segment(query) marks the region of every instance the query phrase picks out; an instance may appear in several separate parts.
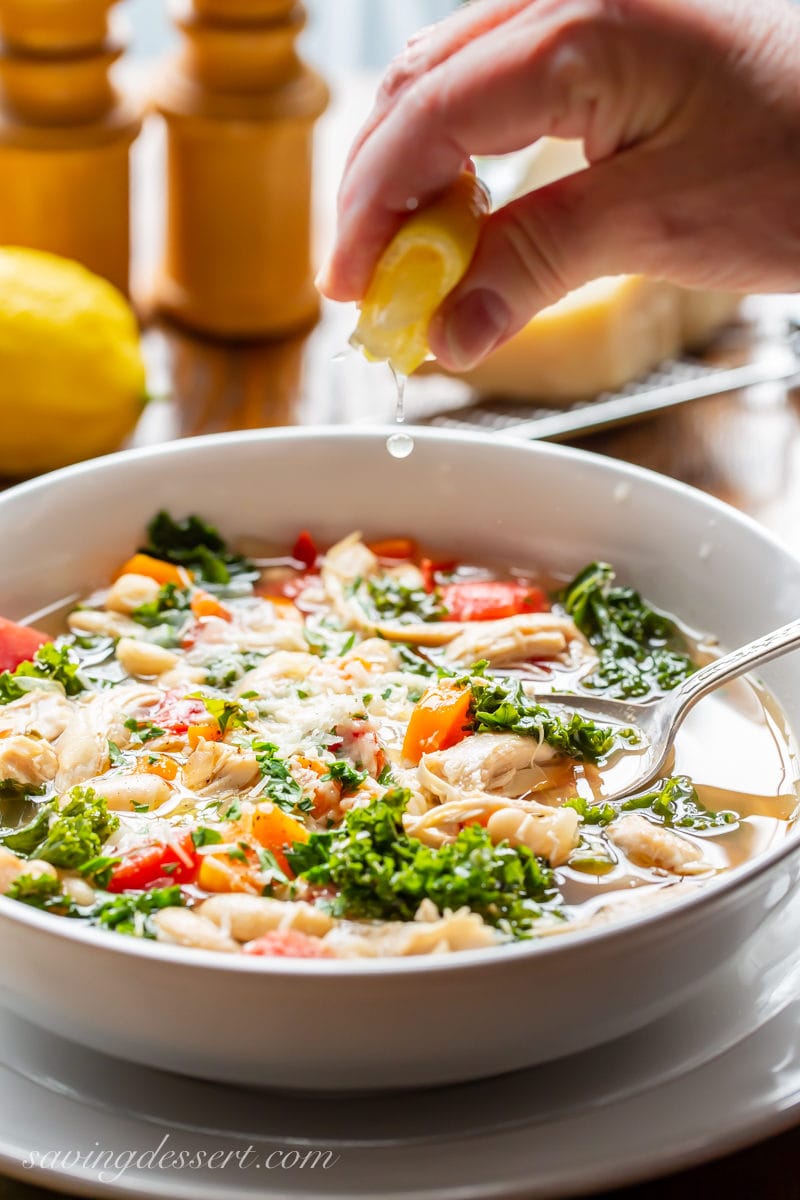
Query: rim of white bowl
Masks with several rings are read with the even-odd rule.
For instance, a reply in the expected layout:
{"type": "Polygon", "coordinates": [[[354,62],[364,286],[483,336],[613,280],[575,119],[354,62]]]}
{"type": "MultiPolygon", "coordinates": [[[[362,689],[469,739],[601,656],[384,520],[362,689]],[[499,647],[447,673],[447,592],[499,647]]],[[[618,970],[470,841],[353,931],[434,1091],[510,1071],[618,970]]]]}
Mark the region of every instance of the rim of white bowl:
{"type": "MultiPolygon", "coordinates": [[[[440,956],[328,959],[293,959],[234,955],[125,936],[42,911],[0,895],[0,915],[45,933],[142,959],[174,963],[190,970],[210,970],[261,975],[272,974],[322,977],[396,975],[478,970],[498,962],[531,957],[553,957],[576,952],[588,943],[615,941],[679,919],[687,913],[716,902],[768,872],[800,850],[800,834],[789,830],[785,843],[727,874],[711,880],[695,892],[664,905],[615,919],[604,925],[473,950],[456,951],[440,956]]],[[[593,470],[609,476],[635,480],[693,501],[753,534],[800,569],[800,558],[757,521],[706,492],[639,466],[577,448],[494,435],[488,442],[483,433],[403,425],[415,440],[448,443],[480,444],[486,451],[494,447],[519,453],[540,454],[590,464],[593,470]]],[[[57,487],[60,482],[140,460],[190,454],[209,446],[281,441],[311,441],[323,438],[381,443],[398,428],[394,425],[360,427],[311,425],[210,434],[127,450],[74,464],[15,485],[0,494],[0,511],[7,500],[57,487]]]]}

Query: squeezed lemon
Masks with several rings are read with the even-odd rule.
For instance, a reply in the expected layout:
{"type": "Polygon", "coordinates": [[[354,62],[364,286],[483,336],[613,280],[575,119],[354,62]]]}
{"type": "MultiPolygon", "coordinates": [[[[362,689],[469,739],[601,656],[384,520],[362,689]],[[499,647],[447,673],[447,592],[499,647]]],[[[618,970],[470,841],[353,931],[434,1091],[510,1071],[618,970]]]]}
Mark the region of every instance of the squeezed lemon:
{"type": "Polygon", "coordinates": [[[474,255],[483,222],[490,209],[489,195],[483,185],[473,174],[464,172],[440,199],[407,219],[380,258],[361,306],[359,320],[351,341],[370,361],[387,361],[398,375],[408,376],[429,356],[428,329],[433,315],[466,272],[474,255]]]}

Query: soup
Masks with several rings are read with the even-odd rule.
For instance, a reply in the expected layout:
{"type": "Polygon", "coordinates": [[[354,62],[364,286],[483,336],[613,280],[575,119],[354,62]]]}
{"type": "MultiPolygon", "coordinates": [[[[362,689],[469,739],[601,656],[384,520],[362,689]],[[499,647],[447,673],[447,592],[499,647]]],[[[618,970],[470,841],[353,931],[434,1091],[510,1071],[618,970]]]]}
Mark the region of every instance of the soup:
{"type": "Polygon", "coordinates": [[[217,531],[195,516],[178,522],[160,512],[149,526],[147,546],[123,563],[109,587],[38,620],[50,633],[6,622],[0,638],[0,891],[13,899],[98,928],[190,947],[262,957],[352,958],[445,953],[562,934],[684,896],[787,836],[798,806],[796,749],[781,712],[762,688],[743,680],[695,708],[679,733],[669,774],[651,789],[610,805],[617,781],[643,749],[637,729],[597,723],[547,704],[547,692],[604,695],[645,702],[673,688],[714,652],[714,646],[616,581],[611,566],[593,563],[571,581],[550,578],[538,567],[462,563],[401,537],[368,543],[355,533],[321,553],[307,532],[290,548],[247,547],[251,557],[231,550],[217,531]]]}

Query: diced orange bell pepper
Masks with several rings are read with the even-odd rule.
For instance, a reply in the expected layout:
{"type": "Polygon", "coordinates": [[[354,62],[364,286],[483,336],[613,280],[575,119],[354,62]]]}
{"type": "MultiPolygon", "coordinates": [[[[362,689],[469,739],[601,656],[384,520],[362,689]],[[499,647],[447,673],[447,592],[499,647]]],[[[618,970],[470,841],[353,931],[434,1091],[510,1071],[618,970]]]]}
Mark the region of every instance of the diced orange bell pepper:
{"type": "Polygon", "coordinates": [[[125,574],[135,574],[152,578],[162,586],[171,583],[181,587],[186,587],[191,583],[193,576],[191,572],[184,568],[142,553],[137,553],[127,560],[117,572],[114,577],[116,579],[125,574]]]}
{"type": "Polygon", "coordinates": [[[263,847],[272,853],[282,870],[290,877],[294,875],[284,854],[284,848],[296,842],[304,843],[309,840],[309,833],[301,823],[272,803],[266,802],[257,806],[252,819],[252,834],[263,847]]]}
{"type": "Polygon", "coordinates": [[[449,748],[467,736],[471,693],[470,688],[458,688],[443,682],[427,690],[416,706],[410,718],[403,744],[403,756],[414,764],[418,764],[423,754],[449,748]]]}
{"type": "Polygon", "coordinates": [[[190,746],[195,749],[201,739],[212,741],[221,741],[222,735],[218,722],[212,721],[207,723],[190,726],[187,731],[187,739],[190,746]]]}
{"type": "Polygon", "coordinates": [[[139,769],[143,772],[156,775],[167,781],[173,781],[177,774],[178,766],[175,760],[166,755],[160,754],[154,757],[155,761],[150,761],[149,756],[140,760],[139,769]]]}
{"type": "Polygon", "coordinates": [[[199,618],[206,617],[216,617],[228,621],[232,621],[232,615],[229,609],[221,603],[210,593],[199,588],[193,595],[191,601],[191,610],[195,617],[199,618]]]}
{"type": "Polygon", "coordinates": [[[261,887],[256,878],[256,871],[251,863],[230,858],[223,852],[216,854],[205,854],[200,857],[200,864],[197,880],[198,887],[209,892],[235,892],[261,895],[261,887]]]}

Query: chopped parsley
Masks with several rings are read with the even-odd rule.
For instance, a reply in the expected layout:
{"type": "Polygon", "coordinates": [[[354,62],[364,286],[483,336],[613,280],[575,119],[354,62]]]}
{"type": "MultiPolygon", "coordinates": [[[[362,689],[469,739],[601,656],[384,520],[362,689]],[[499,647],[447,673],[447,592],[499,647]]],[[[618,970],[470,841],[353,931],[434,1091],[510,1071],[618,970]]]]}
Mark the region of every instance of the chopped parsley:
{"type": "Polygon", "coordinates": [[[124,755],[119,746],[113,741],[108,739],[108,748],[109,760],[112,767],[119,767],[124,765],[125,761],[124,755]]]}
{"type": "Polygon", "coordinates": [[[135,745],[142,745],[165,735],[167,731],[164,729],[146,721],[140,721],[133,717],[124,720],[124,727],[128,729],[132,735],[131,742],[135,745]]]}
{"type": "Polygon", "coordinates": [[[266,848],[258,848],[257,854],[263,887],[262,888],[262,895],[271,895],[275,884],[285,885],[289,884],[290,880],[280,865],[274,853],[266,848]]]}
{"type": "Polygon", "coordinates": [[[579,573],[560,595],[560,600],[580,631],[584,634],[598,655],[598,666],[591,676],[581,681],[582,687],[605,691],[609,696],[620,698],[639,698],[669,691],[677,686],[695,670],[695,665],[686,654],[686,643],[673,621],[649,606],[636,591],[628,587],[612,586],[616,573],[607,563],[591,563],[579,573]]]}
{"type": "Polygon", "coordinates": [[[430,899],[441,912],[467,907],[515,938],[527,938],[545,906],[556,899],[554,876],[546,864],[525,847],[512,847],[507,843],[493,844],[486,830],[477,825],[462,830],[453,842],[434,849],[407,835],[401,820],[410,795],[405,789],[394,789],[367,807],[351,809],[341,826],[323,833],[313,833],[306,844],[295,843],[285,854],[294,872],[309,884],[336,887],[337,893],[329,904],[334,915],[343,917],[411,921],[423,899],[430,899]]]}
{"type": "Polygon", "coordinates": [[[341,785],[343,797],[355,794],[367,777],[367,771],[359,771],[351,764],[344,760],[337,760],[330,764],[327,772],[321,776],[321,781],[333,780],[341,785]]]}
{"type": "Polygon", "coordinates": [[[300,785],[291,774],[285,761],[279,757],[278,747],[271,743],[261,740],[254,740],[252,745],[262,776],[265,781],[264,792],[281,810],[290,814],[296,811],[309,812],[313,807],[311,800],[305,796],[300,785]]]}
{"type": "Polygon", "coordinates": [[[193,830],[191,836],[194,846],[198,847],[215,844],[219,844],[223,842],[222,834],[217,830],[204,826],[199,826],[193,830]]]}
{"type": "Polygon", "coordinates": [[[191,607],[191,594],[188,588],[182,588],[171,582],[162,586],[154,600],[141,606],[133,611],[131,615],[136,622],[150,628],[168,624],[176,629],[183,627],[191,607]]]}
{"type": "Polygon", "coordinates": [[[189,698],[202,700],[209,713],[218,724],[221,732],[224,735],[228,728],[247,727],[250,719],[250,714],[239,701],[222,697],[214,697],[199,692],[193,693],[189,698]]]}
{"type": "MultiPolygon", "coordinates": [[[[423,588],[406,586],[393,576],[382,576],[365,581],[365,597],[370,615],[381,620],[395,620],[404,623],[422,622],[426,623],[444,620],[448,614],[439,591],[426,592],[423,588]]],[[[363,581],[358,580],[354,586],[354,592],[359,589],[363,581]]]]}
{"type": "MultiPolygon", "coordinates": [[[[207,664],[204,682],[206,686],[222,689],[228,688],[242,679],[244,675],[258,666],[264,660],[265,654],[254,651],[232,651],[223,657],[214,659],[207,664]]],[[[253,696],[258,693],[249,693],[241,697],[253,696]]]]}

